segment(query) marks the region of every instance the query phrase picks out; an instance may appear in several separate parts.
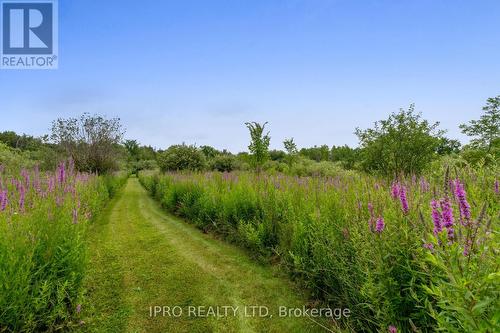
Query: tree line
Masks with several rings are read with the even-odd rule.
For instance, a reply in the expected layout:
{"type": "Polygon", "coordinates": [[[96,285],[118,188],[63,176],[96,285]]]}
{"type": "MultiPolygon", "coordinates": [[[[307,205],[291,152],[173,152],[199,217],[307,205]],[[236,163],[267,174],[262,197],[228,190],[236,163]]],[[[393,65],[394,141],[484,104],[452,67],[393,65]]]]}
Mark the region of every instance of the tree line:
{"type": "Polygon", "coordinates": [[[105,173],[120,169],[128,169],[135,173],[141,170],[158,168],[163,171],[190,170],[194,171],[209,170],[224,171],[245,170],[285,172],[299,174],[313,170],[321,172],[321,168],[340,168],[390,176],[422,173],[436,160],[444,156],[452,156],[457,163],[464,163],[474,166],[497,165],[500,158],[500,96],[487,99],[481,118],[460,125],[460,130],[471,138],[471,142],[463,147],[459,141],[445,137],[446,132],[439,128],[439,123],[430,123],[417,112],[414,105],[391,114],[387,119],[376,121],[372,128],[354,130],[359,142],[359,147],[321,145],[299,149],[292,138],[284,139],[282,150],[270,150],[271,136],[267,129],[268,123],[245,122],[250,138],[248,151],[235,154],[209,146],[199,146],[183,144],[173,145],[164,150],[142,145],[136,140],[124,140],[125,131],[119,118],[108,118],[98,115],[83,114],[80,118],[60,118],[52,122],[51,134],[38,137],[8,131],[0,133],[0,163],[6,162],[8,154],[21,153],[28,159],[37,162],[42,169],[52,170],[60,159],[71,158],[79,170],[91,172],[105,173]]]}

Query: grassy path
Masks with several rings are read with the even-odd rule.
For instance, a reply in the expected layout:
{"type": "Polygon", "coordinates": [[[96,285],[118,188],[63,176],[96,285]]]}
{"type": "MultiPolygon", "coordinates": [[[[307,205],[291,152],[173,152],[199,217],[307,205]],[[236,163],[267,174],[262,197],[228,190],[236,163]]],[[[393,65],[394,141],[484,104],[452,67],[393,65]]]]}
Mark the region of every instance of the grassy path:
{"type": "Polygon", "coordinates": [[[278,306],[301,307],[308,302],[288,280],[269,267],[262,266],[254,262],[241,250],[202,233],[193,227],[163,212],[140,185],[137,179],[131,177],[122,193],[117,196],[91,231],[91,270],[86,283],[88,290],[87,304],[83,305],[82,316],[84,323],[81,331],[90,332],[280,332],[326,332],[309,318],[282,318],[278,316],[278,306]],[[238,306],[237,316],[228,308],[228,316],[218,317],[200,317],[187,314],[190,306],[238,306]],[[182,306],[183,315],[176,318],[162,315],[150,316],[150,306],[182,306]],[[273,317],[244,316],[244,307],[247,306],[248,314],[252,305],[266,306],[273,317]]]}

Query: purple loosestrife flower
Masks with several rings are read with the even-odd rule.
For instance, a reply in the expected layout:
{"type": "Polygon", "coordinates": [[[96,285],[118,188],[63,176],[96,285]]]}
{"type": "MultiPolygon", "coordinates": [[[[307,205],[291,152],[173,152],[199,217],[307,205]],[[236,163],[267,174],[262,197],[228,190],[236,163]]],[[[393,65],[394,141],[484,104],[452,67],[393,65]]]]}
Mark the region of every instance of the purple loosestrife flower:
{"type": "Polygon", "coordinates": [[[54,177],[50,177],[48,180],[48,186],[47,191],[49,192],[53,192],[55,187],[55,181],[54,177]]]}
{"type": "Polygon", "coordinates": [[[0,203],[0,211],[4,211],[6,208],[8,201],[8,191],[6,190],[4,190],[2,194],[2,199],[0,203]]]}
{"type": "Polygon", "coordinates": [[[423,247],[431,251],[435,248],[434,247],[432,243],[425,243],[424,242],[423,247]]]}
{"type": "Polygon", "coordinates": [[[58,168],[58,180],[60,184],[64,183],[66,175],[65,170],[65,163],[63,162],[61,162],[58,168]]]}
{"type": "Polygon", "coordinates": [[[391,188],[391,196],[393,199],[397,199],[399,197],[400,187],[399,183],[395,182],[393,182],[391,188]]]}
{"type": "Polygon", "coordinates": [[[420,179],[420,188],[422,192],[425,192],[429,191],[430,184],[426,180],[423,176],[420,179]]]}
{"type": "Polygon", "coordinates": [[[383,217],[379,217],[377,220],[376,225],[376,232],[380,233],[384,230],[385,226],[384,220],[383,217]]]}
{"type": "Polygon", "coordinates": [[[81,304],[78,304],[76,307],[76,312],[78,315],[81,311],[81,304]]]}
{"type": "Polygon", "coordinates": [[[439,204],[436,200],[432,200],[431,203],[432,213],[432,217],[434,225],[434,235],[438,235],[437,234],[442,231],[442,216],[439,210],[439,204]]]}
{"type": "Polygon", "coordinates": [[[455,194],[457,198],[459,205],[461,220],[462,224],[466,227],[469,223],[471,218],[470,206],[466,198],[466,193],[464,189],[463,184],[457,179],[455,183],[455,194]]]}
{"type": "Polygon", "coordinates": [[[2,206],[3,198],[5,192],[4,191],[0,189],[0,207],[0,211],[3,211],[2,207],[1,206],[2,206]]]}
{"type": "Polygon", "coordinates": [[[24,187],[25,186],[21,186],[20,191],[19,203],[19,207],[22,211],[24,209],[25,201],[25,197],[26,191],[24,187]]]}
{"type": "Polygon", "coordinates": [[[394,325],[390,325],[388,328],[388,332],[391,333],[397,333],[397,329],[394,325]]]}
{"type": "Polygon", "coordinates": [[[373,205],[370,201],[367,206],[370,214],[369,225],[370,230],[373,231],[373,229],[375,221],[374,210],[373,205]]]}
{"type": "Polygon", "coordinates": [[[453,227],[454,223],[453,212],[451,204],[448,197],[447,197],[441,200],[442,217],[443,225],[447,230],[449,240],[452,241],[454,237],[454,229],[453,227]]]}
{"type": "Polygon", "coordinates": [[[399,196],[402,208],[402,210],[405,215],[408,214],[409,210],[409,208],[407,198],[406,189],[405,185],[400,187],[399,196]]]}
{"type": "Polygon", "coordinates": [[[21,176],[23,177],[24,182],[24,186],[28,188],[30,187],[30,177],[29,172],[25,169],[24,168],[21,172],[21,176]]]}
{"type": "Polygon", "coordinates": [[[499,181],[498,178],[495,182],[495,192],[498,196],[500,193],[500,188],[499,181]]]}
{"type": "Polygon", "coordinates": [[[367,205],[369,211],[371,216],[373,216],[374,208],[372,203],[370,201],[367,205]]]}

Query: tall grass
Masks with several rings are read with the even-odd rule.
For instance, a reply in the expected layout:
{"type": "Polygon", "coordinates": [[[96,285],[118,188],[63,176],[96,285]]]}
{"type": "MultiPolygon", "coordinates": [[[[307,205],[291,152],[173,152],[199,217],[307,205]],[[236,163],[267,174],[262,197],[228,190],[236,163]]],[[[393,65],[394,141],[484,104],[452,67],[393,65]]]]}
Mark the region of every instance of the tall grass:
{"type": "Polygon", "coordinates": [[[7,175],[0,169],[0,332],[29,332],[52,331],[74,324],[79,324],[77,319],[82,295],[82,280],[85,274],[86,262],[85,234],[89,221],[98,214],[109,197],[109,188],[116,188],[121,180],[105,180],[101,177],[75,172],[71,163],[67,165],[62,163],[55,172],[42,174],[36,169],[29,171],[24,169],[17,175],[7,175]]]}
{"type": "Polygon", "coordinates": [[[392,324],[401,332],[432,332],[436,330],[470,332],[492,332],[499,327],[499,299],[500,275],[498,271],[498,249],[499,195],[495,188],[495,173],[487,170],[477,171],[463,169],[448,173],[440,170],[426,178],[411,177],[390,182],[351,172],[339,173],[337,177],[320,178],[259,175],[247,173],[228,173],[141,175],[140,180],[164,208],[187,219],[205,231],[213,231],[261,256],[279,258],[289,272],[313,292],[315,297],[331,305],[351,308],[352,317],[341,324],[354,331],[387,331],[392,324]],[[443,224],[443,216],[447,214],[445,201],[451,204],[453,223],[443,224]],[[471,216],[468,221],[464,220],[464,199],[470,207],[471,216]],[[463,193],[457,193],[457,184],[463,184],[463,193]],[[434,216],[431,205],[436,200],[434,216]],[[437,222],[439,231],[434,232],[437,222]],[[440,222],[432,220],[439,216],[440,222]]]}

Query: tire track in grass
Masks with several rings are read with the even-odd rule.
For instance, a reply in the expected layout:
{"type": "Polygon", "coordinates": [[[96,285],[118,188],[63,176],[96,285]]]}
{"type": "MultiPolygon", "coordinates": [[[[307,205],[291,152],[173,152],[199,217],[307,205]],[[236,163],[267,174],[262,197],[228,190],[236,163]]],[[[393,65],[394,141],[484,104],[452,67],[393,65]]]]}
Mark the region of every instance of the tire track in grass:
{"type": "Polygon", "coordinates": [[[90,332],[268,332],[326,332],[307,318],[278,318],[278,306],[299,307],[307,303],[306,297],[275,269],[255,263],[243,250],[202,233],[192,226],[163,212],[140,185],[137,179],[131,177],[122,193],[114,199],[102,217],[91,230],[91,268],[87,280],[88,300],[82,313],[85,323],[81,331],[90,332]],[[218,318],[187,316],[187,306],[239,306],[238,315],[218,318]],[[150,317],[150,307],[155,305],[164,306],[183,306],[183,316],[176,318],[166,316],[150,317]],[[268,307],[273,317],[247,317],[243,315],[243,306],[261,305],[268,307]]]}

